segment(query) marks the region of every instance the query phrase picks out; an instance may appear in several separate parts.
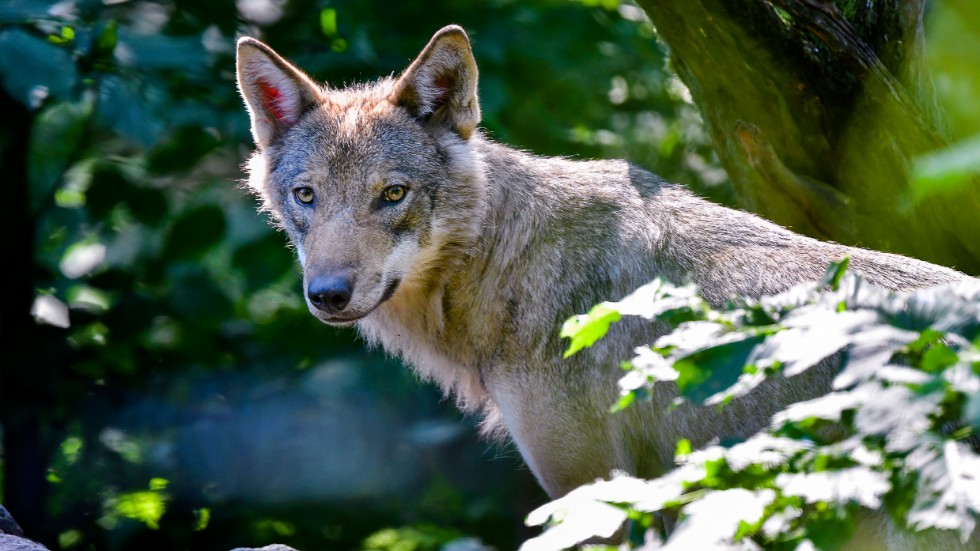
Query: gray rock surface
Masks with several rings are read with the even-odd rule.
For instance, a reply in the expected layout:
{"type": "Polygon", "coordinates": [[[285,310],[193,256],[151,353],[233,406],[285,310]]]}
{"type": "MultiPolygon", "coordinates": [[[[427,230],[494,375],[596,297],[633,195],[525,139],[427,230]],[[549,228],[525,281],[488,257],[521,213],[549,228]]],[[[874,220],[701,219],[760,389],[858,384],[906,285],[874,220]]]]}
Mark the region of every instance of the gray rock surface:
{"type": "Polygon", "coordinates": [[[47,548],[40,544],[20,537],[8,534],[0,534],[0,551],[49,551],[47,548]]]}
{"type": "Polygon", "coordinates": [[[16,536],[23,536],[23,531],[13,518],[11,514],[0,504],[0,534],[8,534],[16,536]]]}

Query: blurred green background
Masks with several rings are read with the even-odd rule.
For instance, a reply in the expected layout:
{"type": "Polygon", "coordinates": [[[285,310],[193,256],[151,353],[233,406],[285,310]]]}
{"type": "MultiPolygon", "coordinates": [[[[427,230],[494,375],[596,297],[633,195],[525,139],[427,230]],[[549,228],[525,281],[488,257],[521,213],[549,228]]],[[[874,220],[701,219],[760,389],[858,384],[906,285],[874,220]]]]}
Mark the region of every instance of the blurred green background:
{"type": "MultiPolygon", "coordinates": [[[[302,549],[434,549],[463,534],[509,550],[531,534],[522,518],[545,498],[512,448],[479,441],[475,419],[461,417],[436,389],[378,351],[368,351],[352,332],[321,326],[305,310],[294,256],[241,186],[242,166],[253,148],[246,115],[234,83],[234,40],[241,35],[257,36],[318,79],[337,86],[399,72],[440,26],[455,22],[468,29],[479,66],[484,127],[494,139],[541,154],[581,157],[624,157],[717,201],[732,203],[732,187],[714,155],[698,114],[641,9],[617,0],[514,0],[409,2],[298,0],[66,0],[59,2],[8,0],[0,5],[0,66],[5,228],[2,398],[3,464],[0,499],[34,538],[54,549],[219,549],[281,542],[302,549]],[[18,317],[17,304],[31,309],[34,319],[18,317]]],[[[940,98],[953,104],[951,124],[963,137],[977,132],[975,60],[955,55],[955,40],[933,55],[940,98]]]]}
{"type": "Polygon", "coordinates": [[[392,548],[393,541],[431,549],[459,533],[478,537],[500,549],[512,549],[529,534],[522,517],[545,498],[512,448],[478,440],[475,419],[462,418],[438,392],[395,361],[365,349],[354,333],[321,326],[305,310],[296,260],[241,186],[242,165],[252,149],[247,116],[234,83],[234,41],[240,34],[259,37],[320,80],[337,86],[402,71],[438,27],[458,22],[470,32],[481,72],[480,89],[486,129],[496,139],[543,154],[629,157],[664,175],[724,199],[726,175],[715,165],[695,108],[687,104],[641,11],[630,5],[545,1],[443,2],[180,1],[22,2],[0,4],[0,69],[7,110],[21,106],[30,126],[4,125],[5,163],[25,139],[29,194],[17,236],[33,227],[35,269],[28,276],[39,324],[17,339],[32,341],[22,358],[5,361],[3,388],[5,444],[4,501],[19,483],[40,499],[40,515],[11,510],[32,536],[54,549],[226,549],[280,542],[304,549],[392,548]]]}

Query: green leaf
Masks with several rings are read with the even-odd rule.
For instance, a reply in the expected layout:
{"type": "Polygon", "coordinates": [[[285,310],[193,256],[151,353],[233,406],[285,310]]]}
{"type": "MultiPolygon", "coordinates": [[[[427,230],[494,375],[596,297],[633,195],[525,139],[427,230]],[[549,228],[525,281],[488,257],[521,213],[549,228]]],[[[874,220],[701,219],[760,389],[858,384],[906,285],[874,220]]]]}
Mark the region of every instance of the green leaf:
{"type": "Polygon", "coordinates": [[[921,353],[930,346],[931,346],[941,341],[944,336],[943,333],[932,329],[927,329],[922,331],[919,337],[907,345],[909,350],[914,353],[921,353]]]}
{"type": "Polygon", "coordinates": [[[89,188],[85,193],[85,205],[93,218],[105,218],[119,203],[124,204],[135,219],[141,223],[155,227],[164,221],[168,213],[168,202],[166,194],[160,189],[146,187],[128,167],[119,163],[99,162],[92,169],[89,188]]]}
{"type": "Polygon", "coordinates": [[[320,11],[320,24],[323,35],[328,38],[333,36],[338,32],[337,21],[337,11],[332,8],[325,8],[320,11]]]}
{"type": "Polygon", "coordinates": [[[921,368],[927,372],[934,373],[956,364],[959,360],[958,354],[943,344],[939,343],[929,349],[922,355],[921,368]]]}
{"type": "Polygon", "coordinates": [[[609,307],[605,302],[592,308],[588,314],[575,316],[567,320],[561,328],[560,337],[572,339],[563,357],[567,358],[585,348],[590,347],[607,333],[611,324],[620,320],[621,316],[619,312],[609,307]]]}
{"type": "Polygon", "coordinates": [[[809,473],[781,473],[776,478],[776,485],[781,489],[783,494],[802,497],[807,503],[826,502],[839,503],[856,502],[870,509],[880,508],[882,496],[891,489],[891,483],[884,473],[861,466],[843,469],[822,471],[809,473]]]}
{"type": "Polygon", "coordinates": [[[165,512],[167,495],[162,492],[166,485],[164,480],[155,478],[150,481],[150,490],[125,493],[109,501],[109,509],[116,515],[140,521],[153,530],[159,530],[159,521],[165,512]],[[164,485],[159,484],[162,480],[164,485]]]}
{"type": "Polygon", "coordinates": [[[31,137],[28,159],[32,210],[36,211],[51,198],[55,189],[61,184],[63,175],[79,153],[85,128],[92,112],[91,104],[82,102],[75,103],[60,102],[44,109],[37,117],[31,137]]]}
{"type": "Polygon", "coordinates": [[[911,186],[914,198],[918,201],[938,193],[961,192],[971,185],[976,185],[974,178],[980,174],[980,133],[946,148],[915,159],[912,174],[911,186]]]}
{"type": "Polygon", "coordinates": [[[946,440],[941,448],[936,444],[921,446],[908,456],[906,468],[916,474],[917,492],[914,503],[907,517],[910,526],[917,529],[934,528],[958,530],[964,543],[974,531],[977,518],[980,514],[980,478],[976,477],[980,470],[980,457],[965,443],[946,440]]]}
{"type": "Polygon", "coordinates": [[[168,485],[169,481],[165,479],[157,477],[155,477],[150,480],[149,485],[149,489],[156,491],[165,489],[168,485]]]}
{"type": "Polygon", "coordinates": [[[845,256],[839,261],[830,263],[823,278],[822,283],[834,290],[838,290],[841,281],[847,271],[850,260],[850,256],[845,256]]]}
{"type": "Polygon", "coordinates": [[[151,172],[158,174],[173,175],[189,171],[195,167],[203,157],[220,145],[220,137],[214,132],[195,125],[184,125],[170,132],[164,141],[151,150],[147,157],[147,169],[151,172]]]}
{"type": "Polygon", "coordinates": [[[692,451],[692,445],[689,439],[683,438],[677,441],[676,448],[675,457],[681,457],[688,456],[692,451]]]}
{"type": "Polygon", "coordinates": [[[201,531],[207,528],[211,518],[211,511],[208,507],[204,507],[194,511],[195,516],[196,520],[194,530],[197,531],[201,531]]]}
{"type": "Polygon", "coordinates": [[[616,413],[622,411],[626,409],[635,402],[637,395],[636,391],[632,391],[621,396],[619,400],[610,408],[610,413],[616,413]]]}
{"type": "Polygon", "coordinates": [[[73,28],[67,25],[63,26],[60,33],[56,35],[49,35],[48,38],[49,41],[55,44],[65,44],[74,40],[75,36],[75,32],[73,28]]]}
{"type": "Polygon", "coordinates": [[[114,20],[109,20],[105,25],[99,34],[95,46],[95,52],[97,56],[107,58],[111,56],[118,42],[118,23],[114,20]]]}
{"type": "Polygon", "coordinates": [[[732,387],[738,380],[754,347],[763,341],[764,337],[760,335],[746,335],[738,340],[703,349],[675,361],[674,367],[679,373],[677,384],[683,396],[697,403],[702,403],[710,397],[732,387]]]}
{"type": "Polygon", "coordinates": [[[279,233],[269,233],[260,239],[239,248],[235,253],[232,260],[232,265],[244,275],[248,290],[253,291],[267,287],[288,272],[294,269],[294,262],[291,254],[287,248],[283,235],[279,233]]]}
{"type": "Polygon", "coordinates": [[[164,250],[164,254],[167,258],[184,260],[198,257],[222,240],[226,226],[224,214],[220,208],[212,205],[207,205],[192,210],[188,212],[174,224],[169,233],[164,250]]]}

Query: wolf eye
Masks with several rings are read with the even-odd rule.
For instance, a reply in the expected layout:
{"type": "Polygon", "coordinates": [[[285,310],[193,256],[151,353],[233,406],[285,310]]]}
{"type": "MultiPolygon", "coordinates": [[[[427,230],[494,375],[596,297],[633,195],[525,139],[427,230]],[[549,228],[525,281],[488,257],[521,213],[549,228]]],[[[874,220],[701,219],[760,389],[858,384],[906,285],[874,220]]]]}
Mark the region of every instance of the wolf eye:
{"type": "Polygon", "coordinates": [[[315,197],[313,189],[309,187],[300,187],[293,190],[294,197],[297,202],[304,205],[308,205],[312,203],[315,197]]]}
{"type": "Polygon", "coordinates": [[[397,203],[403,200],[408,190],[407,186],[399,185],[393,185],[386,188],[383,193],[384,200],[390,203],[397,203]]]}

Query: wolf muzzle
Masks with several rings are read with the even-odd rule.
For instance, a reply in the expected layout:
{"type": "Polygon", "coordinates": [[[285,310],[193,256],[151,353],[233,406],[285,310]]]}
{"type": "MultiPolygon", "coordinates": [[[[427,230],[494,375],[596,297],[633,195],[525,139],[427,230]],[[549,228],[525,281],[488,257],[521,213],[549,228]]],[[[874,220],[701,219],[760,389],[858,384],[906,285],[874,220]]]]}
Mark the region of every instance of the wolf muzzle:
{"type": "Polygon", "coordinates": [[[317,310],[330,315],[337,314],[343,311],[350,302],[353,291],[353,284],[350,275],[346,273],[327,273],[312,278],[307,287],[307,295],[310,302],[317,310]]]}

